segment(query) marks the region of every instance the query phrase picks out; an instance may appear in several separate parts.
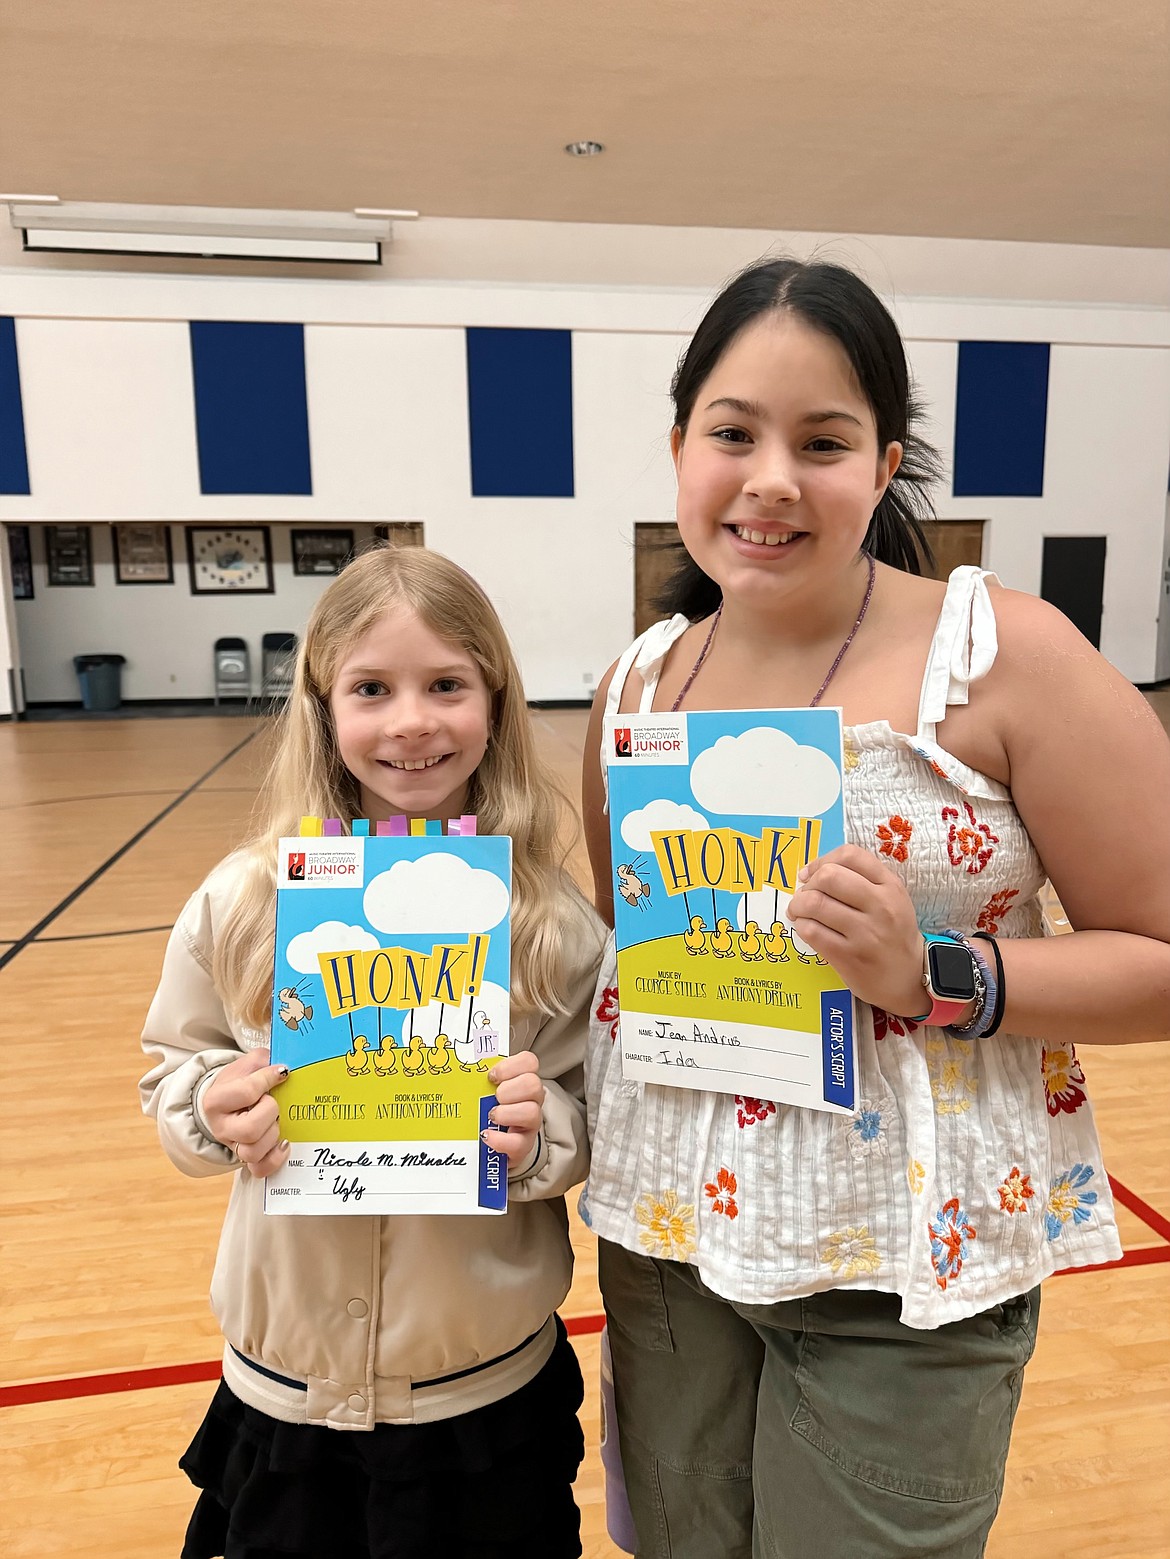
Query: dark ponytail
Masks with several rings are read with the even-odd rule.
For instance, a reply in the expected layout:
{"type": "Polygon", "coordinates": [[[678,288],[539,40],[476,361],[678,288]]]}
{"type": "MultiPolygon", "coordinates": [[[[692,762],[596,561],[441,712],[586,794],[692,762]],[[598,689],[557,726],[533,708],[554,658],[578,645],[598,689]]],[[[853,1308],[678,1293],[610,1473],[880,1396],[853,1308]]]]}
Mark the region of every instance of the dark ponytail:
{"type": "MultiPolygon", "coordinates": [[[[939,453],[912,431],[920,409],[911,394],[904,348],[893,318],[869,287],[851,271],[833,264],[779,259],[756,263],[734,278],[709,308],[681,359],[672,384],[676,426],[685,434],[700,389],[741,330],[769,311],[791,312],[839,342],[874,413],[879,451],[898,441],[903,447],[902,461],[873,514],[863,547],[879,561],[916,575],[934,563],[921,523],[935,518],[930,489],[942,476],[939,453]]],[[[711,614],[722,600],[720,587],[682,550],[679,563],[655,605],[670,613],[681,612],[694,621],[711,614]]]]}

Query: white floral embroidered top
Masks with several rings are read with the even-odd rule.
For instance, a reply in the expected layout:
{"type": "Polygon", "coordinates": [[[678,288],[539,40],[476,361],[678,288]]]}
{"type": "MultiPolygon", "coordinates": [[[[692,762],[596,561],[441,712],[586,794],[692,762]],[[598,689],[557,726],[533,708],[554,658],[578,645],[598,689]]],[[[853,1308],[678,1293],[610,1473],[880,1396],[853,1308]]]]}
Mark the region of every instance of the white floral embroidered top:
{"type": "MultiPolygon", "coordinates": [[[[985,1310],[1034,1286],[1056,1268],[1105,1262],[1121,1256],[1112,1200],[1080,1065],[1073,1049],[1006,1032],[986,1041],[962,1041],[858,1003],[859,1105],[852,1118],[735,1096],[624,1081],[617,1045],[616,955],[610,934],[594,1005],[585,1080],[594,1156],[580,1211],[596,1234],[633,1250],[697,1265],[708,1287],[736,1302],[767,1303],[845,1286],[898,1292],[905,1324],[924,1330],[985,1310]]],[[[966,703],[969,684],[988,673],[997,651],[996,622],[983,571],[964,566],[951,575],[924,677],[916,735],[894,732],[885,721],[846,729],[845,796],[847,839],[876,853],[904,878],[923,930],[986,930],[1005,938],[1041,935],[1044,871],[1006,787],[966,766],[936,741],[948,705],[966,703]]],[[[609,688],[607,712],[615,713],[631,666],[636,666],[646,687],[639,708],[649,711],[666,652],[689,624],[680,615],[652,627],[623,654],[609,688]]]]}

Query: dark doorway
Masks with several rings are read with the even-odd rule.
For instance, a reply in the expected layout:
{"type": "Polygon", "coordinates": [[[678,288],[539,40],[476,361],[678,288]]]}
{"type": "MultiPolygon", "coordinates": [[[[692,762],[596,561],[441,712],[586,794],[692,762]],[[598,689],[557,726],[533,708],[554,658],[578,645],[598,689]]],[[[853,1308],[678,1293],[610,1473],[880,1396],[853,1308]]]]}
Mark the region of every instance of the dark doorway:
{"type": "Polygon", "coordinates": [[[1041,596],[1061,610],[1093,645],[1099,648],[1102,616],[1106,541],[1105,536],[1059,536],[1044,538],[1041,586],[1041,596]]]}

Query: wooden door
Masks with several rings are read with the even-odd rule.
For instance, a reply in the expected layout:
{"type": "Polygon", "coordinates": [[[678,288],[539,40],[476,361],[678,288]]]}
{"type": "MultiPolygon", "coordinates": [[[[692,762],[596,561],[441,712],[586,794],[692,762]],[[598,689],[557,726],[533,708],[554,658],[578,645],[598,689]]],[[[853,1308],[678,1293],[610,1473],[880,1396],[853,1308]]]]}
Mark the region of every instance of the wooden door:
{"type": "Polygon", "coordinates": [[[945,581],[956,567],[967,565],[982,566],[984,520],[944,520],[924,523],[922,528],[935,557],[935,566],[931,577],[945,581]]]}
{"type": "Polygon", "coordinates": [[[660,620],[667,614],[655,603],[678,564],[681,548],[677,526],[672,522],[648,522],[635,524],[634,588],[635,636],[639,635],[655,622],[660,620]]]}
{"type": "Polygon", "coordinates": [[[396,545],[420,547],[425,546],[423,521],[403,521],[374,525],[375,538],[380,542],[389,542],[396,545]]]}

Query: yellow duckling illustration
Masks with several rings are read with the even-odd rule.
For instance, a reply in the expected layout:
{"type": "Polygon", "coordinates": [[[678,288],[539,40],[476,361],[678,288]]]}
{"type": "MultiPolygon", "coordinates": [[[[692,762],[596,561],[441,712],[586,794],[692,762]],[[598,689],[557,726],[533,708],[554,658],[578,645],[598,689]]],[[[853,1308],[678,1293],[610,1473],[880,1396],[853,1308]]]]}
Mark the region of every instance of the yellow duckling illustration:
{"type": "Polygon", "coordinates": [[[451,1057],[450,1041],[446,1033],[440,1033],[435,1036],[432,1047],[427,1056],[427,1064],[431,1072],[435,1074],[447,1073],[450,1069],[451,1057]]]}
{"type": "Polygon", "coordinates": [[[410,1076],[418,1076],[425,1069],[427,1060],[422,1037],[416,1034],[412,1036],[406,1049],[401,1057],[401,1064],[403,1072],[410,1076]]]}
{"type": "Polygon", "coordinates": [[[763,940],[763,948],[768,960],[783,963],[789,961],[789,940],[788,929],[782,921],[774,920],[768,933],[763,940]]]}
{"type": "Polygon", "coordinates": [[[703,921],[700,915],[691,916],[689,930],[683,934],[684,945],[690,955],[699,955],[704,951],[706,939],[703,921]]]}
{"type": "Polygon", "coordinates": [[[351,1051],[344,1057],[349,1074],[354,1076],[366,1073],[369,1065],[368,1042],[364,1035],[358,1034],[353,1037],[351,1051]]]}
{"type": "Polygon", "coordinates": [[[375,1072],[380,1076],[386,1076],[396,1071],[397,1065],[398,1051],[392,1036],[384,1036],[381,1041],[380,1048],[371,1054],[375,1072]]]}
{"type": "Polygon", "coordinates": [[[754,961],[762,959],[763,955],[761,938],[758,934],[760,926],[753,920],[748,920],[739,937],[739,950],[741,958],[747,961],[754,961]]]}
{"type": "Polygon", "coordinates": [[[710,948],[716,957],[726,957],[731,955],[733,948],[733,943],[729,919],[721,917],[717,919],[716,929],[710,940],[710,948]]]}

